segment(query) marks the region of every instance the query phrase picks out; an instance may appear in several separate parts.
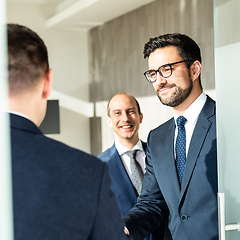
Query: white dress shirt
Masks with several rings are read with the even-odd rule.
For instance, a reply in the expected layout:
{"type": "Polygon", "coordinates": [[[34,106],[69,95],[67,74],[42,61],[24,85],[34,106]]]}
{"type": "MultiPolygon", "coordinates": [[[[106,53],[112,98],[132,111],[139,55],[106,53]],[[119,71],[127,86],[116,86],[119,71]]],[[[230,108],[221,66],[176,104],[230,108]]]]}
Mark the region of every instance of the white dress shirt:
{"type": "Polygon", "coordinates": [[[8,113],[14,114],[28,119],[30,120],[30,118],[24,114],[16,111],[13,111],[9,110],[8,113]]]}
{"type": "Polygon", "coordinates": [[[115,142],[115,146],[121,158],[125,168],[131,180],[130,160],[130,157],[126,154],[125,153],[130,150],[138,150],[136,156],[136,160],[140,165],[143,171],[144,174],[145,172],[145,157],[146,157],[145,153],[143,149],[141,140],[139,140],[135,146],[134,145],[133,149],[130,149],[126,147],[121,144],[116,140],[115,142]]]}
{"type": "MultiPolygon", "coordinates": [[[[187,120],[186,124],[185,122],[186,140],[186,156],[187,156],[190,143],[195,126],[198,119],[198,117],[206,101],[207,97],[205,93],[203,91],[202,93],[187,109],[184,113],[183,115],[187,120]]],[[[175,128],[174,146],[175,146],[176,140],[176,139],[178,132],[178,127],[175,128]]],[[[179,117],[174,111],[173,115],[174,115],[175,124],[177,127],[176,119],[179,117]]],[[[175,147],[174,148],[174,154],[175,152],[175,147]]]]}

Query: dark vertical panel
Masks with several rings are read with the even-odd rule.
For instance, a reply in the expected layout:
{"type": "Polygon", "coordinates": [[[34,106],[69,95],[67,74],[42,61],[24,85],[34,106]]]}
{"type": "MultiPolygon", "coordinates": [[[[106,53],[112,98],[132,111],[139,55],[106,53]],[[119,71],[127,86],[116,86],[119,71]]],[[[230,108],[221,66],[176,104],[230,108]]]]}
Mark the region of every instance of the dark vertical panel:
{"type": "Polygon", "coordinates": [[[102,151],[102,140],[101,123],[101,117],[91,117],[90,120],[90,134],[91,150],[91,154],[98,156],[102,151]]]}
{"type": "Polygon", "coordinates": [[[47,108],[45,117],[43,121],[39,127],[44,134],[59,134],[60,132],[60,127],[59,108],[59,101],[57,100],[48,100],[47,103],[47,108]]]}

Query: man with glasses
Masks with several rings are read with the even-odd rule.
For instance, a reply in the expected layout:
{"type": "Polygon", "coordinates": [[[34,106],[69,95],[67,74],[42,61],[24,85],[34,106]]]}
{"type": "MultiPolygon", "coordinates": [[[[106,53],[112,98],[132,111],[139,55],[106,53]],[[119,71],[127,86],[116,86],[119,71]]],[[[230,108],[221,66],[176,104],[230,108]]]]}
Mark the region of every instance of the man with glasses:
{"type": "Polygon", "coordinates": [[[133,208],[124,218],[126,224],[125,233],[131,235],[135,239],[142,239],[157,227],[167,222],[169,231],[165,239],[190,240],[218,240],[217,203],[217,166],[216,133],[215,102],[203,92],[200,79],[201,67],[201,56],[199,46],[188,36],[176,33],[163,35],[153,38],[145,44],[144,57],[148,59],[149,70],[144,73],[147,80],[152,83],[162,104],[172,107],[174,117],[149,133],[147,145],[146,164],[146,171],[143,181],[142,191],[137,203],[133,208]]]}

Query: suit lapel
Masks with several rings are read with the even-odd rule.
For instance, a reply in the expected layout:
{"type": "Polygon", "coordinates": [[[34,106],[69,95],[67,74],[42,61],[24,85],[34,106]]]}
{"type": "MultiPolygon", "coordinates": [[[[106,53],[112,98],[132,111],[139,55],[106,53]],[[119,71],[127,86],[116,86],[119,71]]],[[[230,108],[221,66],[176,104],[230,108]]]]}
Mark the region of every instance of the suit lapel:
{"type": "Polygon", "coordinates": [[[207,100],[204,107],[203,107],[202,111],[199,115],[192,137],[189,148],[188,156],[187,156],[184,174],[184,178],[183,179],[181,192],[180,199],[181,200],[191,178],[194,169],[196,164],[197,159],[200,153],[205,140],[207,134],[212,124],[213,123],[207,119],[214,114],[213,110],[214,106],[211,105],[209,101],[211,99],[207,98],[207,100]]]}
{"type": "MultiPolygon", "coordinates": [[[[176,168],[174,153],[173,148],[174,150],[174,141],[175,127],[174,118],[171,125],[169,128],[168,134],[167,136],[169,139],[168,138],[166,142],[170,142],[168,151],[169,151],[170,155],[171,153],[170,161],[166,161],[168,166],[167,166],[170,171],[170,173],[172,184],[174,186],[172,186],[176,193],[177,197],[179,197],[180,192],[180,188],[178,176],[176,168]]],[[[167,169],[166,170],[167,172],[167,169]]]]}
{"type": "Polygon", "coordinates": [[[164,188],[171,189],[172,193],[175,192],[176,194],[176,198],[179,199],[180,191],[180,187],[176,169],[175,165],[174,150],[173,152],[174,146],[174,136],[175,126],[174,119],[172,118],[167,130],[164,139],[162,134],[158,136],[158,140],[157,141],[162,143],[163,144],[161,148],[161,156],[164,156],[164,159],[158,159],[161,161],[161,165],[157,163],[155,167],[158,169],[159,174],[159,183],[163,189],[164,188]]]}
{"type": "Polygon", "coordinates": [[[126,194],[131,200],[135,205],[136,197],[137,195],[129,177],[123,164],[121,158],[118,153],[114,145],[111,149],[109,156],[110,160],[109,159],[109,164],[111,167],[112,173],[112,177],[114,177],[122,187],[127,194],[126,194]]]}

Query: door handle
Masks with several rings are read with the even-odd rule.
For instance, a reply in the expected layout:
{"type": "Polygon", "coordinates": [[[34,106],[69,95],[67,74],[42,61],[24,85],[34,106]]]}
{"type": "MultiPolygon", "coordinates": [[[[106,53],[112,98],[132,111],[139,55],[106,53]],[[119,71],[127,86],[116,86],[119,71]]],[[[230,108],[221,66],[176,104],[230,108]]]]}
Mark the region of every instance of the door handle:
{"type": "Polygon", "coordinates": [[[223,193],[218,193],[218,218],[219,236],[219,240],[226,240],[226,237],[225,232],[228,231],[235,230],[240,231],[240,225],[239,223],[233,224],[225,224],[225,194],[223,193]]]}

